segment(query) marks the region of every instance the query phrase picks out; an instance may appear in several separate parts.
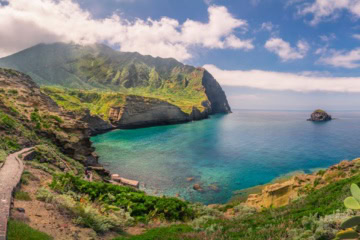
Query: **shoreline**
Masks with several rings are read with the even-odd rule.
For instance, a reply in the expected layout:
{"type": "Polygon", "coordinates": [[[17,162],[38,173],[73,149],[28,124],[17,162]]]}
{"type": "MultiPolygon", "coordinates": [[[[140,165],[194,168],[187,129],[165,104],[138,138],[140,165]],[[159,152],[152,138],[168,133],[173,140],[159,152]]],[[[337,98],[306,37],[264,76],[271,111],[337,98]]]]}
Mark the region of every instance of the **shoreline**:
{"type": "MultiPolygon", "coordinates": [[[[304,176],[311,175],[321,170],[327,170],[335,165],[337,165],[345,160],[341,160],[327,167],[322,167],[310,169],[305,171],[303,170],[292,171],[281,175],[264,184],[254,186],[249,188],[239,189],[235,190],[230,198],[223,203],[219,202],[208,204],[204,204],[207,205],[219,204],[222,205],[230,204],[233,202],[245,202],[251,194],[260,194],[264,188],[276,184],[280,184],[289,180],[294,177],[304,175],[304,176]]],[[[98,163],[100,167],[101,165],[105,170],[109,172],[110,178],[112,174],[119,174],[116,172],[112,172],[108,171],[110,165],[98,163]]],[[[139,189],[146,192],[150,195],[159,196],[156,194],[151,193],[140,187],[139,189]]],[[[159,192],[159,189],[151,189],[151,192],[159,192]]],[[[140,182],[140,186],[143,186],[147,183],[143,182],[140,182]]],[[[179,196],[173,195],[165,195],[171,197],[177,197],[179,196]]],[[[165,126],[163,125],[156,125],[151,127],[165,126]]],[[[123,128],[117,128],[112,130],[125,129],[123,128]]],[[[131,179],[137,181],[139,179],[131,179]]],[[[175,125],[173,124],[165,124],[168,125],[175,125]]],[[[193,203],[195,201],[189,201],[193,203]]],[[[96,152],[96,147],[94,151],[96,152]]]]}

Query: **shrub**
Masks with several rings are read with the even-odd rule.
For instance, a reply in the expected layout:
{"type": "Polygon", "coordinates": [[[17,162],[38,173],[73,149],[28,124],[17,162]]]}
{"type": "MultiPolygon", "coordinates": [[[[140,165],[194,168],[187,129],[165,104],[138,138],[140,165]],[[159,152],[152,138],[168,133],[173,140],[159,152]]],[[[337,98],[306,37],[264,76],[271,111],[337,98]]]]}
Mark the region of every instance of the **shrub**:
{"type": "Polygon", "coordinates": [[[16,151],[20,149],[21,149],[21,147],[18,143],[16,138],[14,137],[12,138],[8,136],[4,136],[6,137],[0,137],[0,148],[1,148],[7,151],[16,151]]]}
{"type": "Polygon", "coordinates": [[[30,117],[31,121],[35,123],[36,124],[35,128],[39,130],[41,129],[41,125],[42,119],[38,112],[38,111],[35,110],[35,111],[31,113],[30,117]]]}
{"type": "Polygon", "coordinates": [[[61,119],[59,116],[54,115],[50,115],[49,118],[54,120],[58,122],[59,123],[63,123],[62,117],[61,119]]]}
{"type": "Polygon", "coordinates": [[[7,92],[11,95],[17,95],[18,93],[19,92],[15,89],[12,89],[7,92]]]}
{"type": "Polygon", "coordinates": [[[54,199],[54,195],[49,191],[45,188],[39,188],[36,193],[36,199],[40,201],[42,201],[48,203],[52,203],[54,199]]]}
{"type": "Polygon", "coordinates": [[[116,211],[109,210],[109,211],[105,213],[100,211],[96,208],[89,204],[85,202],[81,203],[76,201],[72,196],[68,195],[56,195],[52,193],[48,190],[44,188],[40,188],[36,194],[36,198],[41,201],[54,204],[59,210],[66,213],[71,215],[75,223],[82,226],[91,228],[97,232],[105,232],[110,230],[114,230],[119,231],[126,225],[132,222],[134,220],[122,210],[116,211]]]}
{"type": "Polygon", "coordinates": [[[21,179],[21,183],[25,185],[29,185],[28,184],[31,179],[33,181],[40,180],[30,172],[26,170],[25,170],[22,175],[21,179]]]}
{"type": "Polygon", "coordinates": [[[16,192],[15,193],[15,199],[23,201],[30,201],[32,200],[30,196],[27,192],[22,191],[18,191],[16,192]]]}
{"type": "Polygon", "coordinates": [[[140,221],[146,221],[154,217],[163,218],[167,220],[180,220],[184,221],[194,217],[194,213],[188,203],[175,198],[148,196],[144,192],[128,187],[99,182],[88,182],[72,175],[67,173],[68,174],[63,174],[55,175],[51,184],[51,188],[59,192],[64,193],[71,191],[78,193],[87,195],[91,201],[96,201],[115,206],[130,212],[130,215],[140,221]]]}
{"type": "Polygon", "coordinates": [[[4,113],[0,112],[0,125],[2,125],[6,127],[6,128],[13,129],[16,127],[16,121],[11,117],[4,113]]]}

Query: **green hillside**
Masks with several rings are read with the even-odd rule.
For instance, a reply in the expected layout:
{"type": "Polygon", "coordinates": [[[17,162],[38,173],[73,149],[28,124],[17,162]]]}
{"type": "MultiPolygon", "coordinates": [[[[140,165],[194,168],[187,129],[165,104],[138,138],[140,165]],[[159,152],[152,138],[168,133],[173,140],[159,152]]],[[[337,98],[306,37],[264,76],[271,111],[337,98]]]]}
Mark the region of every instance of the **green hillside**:
{"type": "Polygon", "coordinates": [[[173,59],[156,58],[149,56],[144,56],[137,53],[128,53],[116,51],[107,46],[99,44],[86,46],[71,44],[56,43],[54,44],[40,44],[0,60],[0,66],[15,69],[30,75],[37,84],[44,86],[55,86],[89,91],[93,90],[105,92],[109,91],[157,98],[179,106],[187,112],[191,112],[192,106],[202,110],[208,101],[216,106],[221,106],[213,109],[214,112],[226,112],[230,111],[225,95],[220,86],[205,69],[188,66],[173,59]],[[211,84],[212,100],[207,91],[207,86],[211,84]]]}

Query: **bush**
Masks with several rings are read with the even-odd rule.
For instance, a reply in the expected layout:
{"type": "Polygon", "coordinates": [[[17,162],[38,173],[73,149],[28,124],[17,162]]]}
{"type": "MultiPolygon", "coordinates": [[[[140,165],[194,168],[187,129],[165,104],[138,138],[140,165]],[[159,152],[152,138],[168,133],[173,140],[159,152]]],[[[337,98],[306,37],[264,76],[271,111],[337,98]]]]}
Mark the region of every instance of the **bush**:
{"type": "Polygon", "coordinates": [[[39,188],[37,191],[36,195],[36,199],[40,201],[42,201],[48,203],[52,203],[54,199],[54,195],[49,191],[45,188],[39,188]]]}
{"type": "Polygon", "coordinates": [[[77,202],[72,196],[68,195],[56,195],[52,193],[48,190],[44,188],[40,188],[37,192],[36,197],[39,201],[41,201],[54,204],[61,212],[65,212],[71,215],[75,223],[82,226],[91,228],[97,232],[101,232],[102,233],[111,230],[119,231],[126,225],[130,224],[134,220],[122,210],[110,210],[106,212],[101,212],[96,208],[89,204],[85,202],[77,202]]]}
{"type": "Polygon", "coordinates": [[[188,202],[185,202],[175,198],[148,196],[143,192],[129,187],[121,186],[100,182],[88,182],[72,175],[67,173],[68,174],[63,174],[55,175],[51,184],[51,188],[59,192],[64,193],[71,191],[78,193],[87,195],[91,201],[96,201],[105,204],[113,205],[130,212],[130,215],[140,221],[146,221],[154,217],[163,218],[167,220],[180,220],[185,221],[194,217],[194,212],[189,206],[188,202]]]}
{"type": "Polygon", "coordinates": [[[0,148],[3,149],[7,151],[16,151],[21,149],[21,147],[18,143],[16,137],[10,138],[12,137],[6,136],[4,137],[0,137],[0,148]]]}
{"type": "Polygon", "coordinates": [[[30,172],[26,170],[25,170],[22,175],[21,179],[21,183],[25,185],[28,185],[30,180],[35,181],[40,180],[30,172]]]}
{"type": "Polygon", "coordinates": [[[0,112],[0,125],[2,125],[7,128],[12,129],[14,129],[16,126],[16,121],[11,117],[4,113],[0,112]]]}
{"type": "Polygon", "coordinates": [[[54,120],[58,122],[59,123],[63,123],[62,117],[61,119],[59,116],[54,115],[50,115],[49,118],[54,120]]]}
{"type": "Polygon", "coordinates": [[[16,192],[15,193],[15,199],[23,201],[30,201],[32,200],[30,196],[27,192],[22,191],[18,191],[16,192]]]}
{"type": "Polygon", "coordinates": [[[31,113],[30,118],[32,122],[36,124],[36,127],[35,128],[39,130],[41,129],[41,124],[42,120],[40,115],[39,115],[37,111],[35,111],[31,113]]]}
{"type": "Polygon", "coordinates": [[[7,92],[11,95],[17,95],[18,93],[19,92],[15,89],[12,89],[7,92]]]}

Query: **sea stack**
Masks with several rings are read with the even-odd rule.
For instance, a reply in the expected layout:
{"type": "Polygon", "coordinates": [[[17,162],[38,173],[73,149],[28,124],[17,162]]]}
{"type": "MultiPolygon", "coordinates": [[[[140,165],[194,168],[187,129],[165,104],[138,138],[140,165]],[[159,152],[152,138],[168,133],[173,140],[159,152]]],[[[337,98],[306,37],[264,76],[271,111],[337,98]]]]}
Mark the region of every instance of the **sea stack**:
{"type": "Polygon", "coordinates": [[[315,110],[311,115],[310,119],[308,119],[308,121],[321,122],[329,121],[332,120],[331,114],[330,116],[327,112],[323,111],[325,110],[317,109],[319,110],[315,110]]]}

